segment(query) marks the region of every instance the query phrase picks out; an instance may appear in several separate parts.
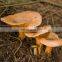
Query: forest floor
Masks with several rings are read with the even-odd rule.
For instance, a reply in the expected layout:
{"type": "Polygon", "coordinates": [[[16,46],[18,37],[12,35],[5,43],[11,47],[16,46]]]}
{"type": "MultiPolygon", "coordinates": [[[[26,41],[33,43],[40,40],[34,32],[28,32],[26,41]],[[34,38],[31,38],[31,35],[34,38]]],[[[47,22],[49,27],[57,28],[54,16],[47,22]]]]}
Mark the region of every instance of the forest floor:
{"type": "MultiPolygon", "coordinates": [[[[59,47],[53,48],[51,56],[47,57],[49,56],[46,56],[44,50],[42,50],[42,52],[40,56],[38,57],[34,56],[31,48],[32,45],[35,44],[35,39],[26,37],[22,40],[18,37],[18,34],[20,33],[16,32],[0,32],[0,62],[62,62],[62,47],[59,47]]],[[[15,1],[9,0],[4,1],[6,0],[1,1],[3,0],[1,0],[0,3],[0,18],[11,14],[17,13],[23,11],[30,10],[39,12],[42,16],[43,18],[43,22],[41,23],[49,25],[53,26],[52,27],[53,30],[53,27],[58,27],[56,26],[62,27],[62,1],[60,0],[20,0],[22,1],[18,0],[13,0],[15,1]]],[[[0,21],[0,25],[1,27],[4,26],[10,26],[0,21]]],[[[59,37],[62,38],[62,32],[56,32],[59,37]]]]}

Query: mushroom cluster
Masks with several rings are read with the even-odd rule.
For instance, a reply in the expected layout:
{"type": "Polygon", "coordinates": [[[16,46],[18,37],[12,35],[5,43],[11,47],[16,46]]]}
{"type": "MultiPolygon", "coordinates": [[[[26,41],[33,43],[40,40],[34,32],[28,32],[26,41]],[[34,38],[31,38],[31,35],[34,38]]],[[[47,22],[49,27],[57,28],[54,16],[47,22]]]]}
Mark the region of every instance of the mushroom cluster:
{"type": "Polygon", "coordinates": [[[41,52],[41,48],[44,44],[46,46],[45,53],[49,55],[50,55],[53,47],[55,47],[62,46],[62,41],[58,36],[58,35],[53,32],[51,26],[50,25],[46,25],[42,26],[43,25],[39,26],[42,22],[42,17],[38,12],[32,11],[23,11],[23,12],[12,15],[11,15],[1,18],[1,22],[2,21],[12,26],[12,30],[13,29],[17,27],[21,27],[19,28],[23,27],[21,28],[25,29],[21,31],[21,29],[19,29],[19,37],[22,39],[26,38],[24,37],[26,36],[30,38],[31,37],[35,38],[36,40],[36,45],[31,46],[34,48],[34,55],[39,55],[41,52]]]}

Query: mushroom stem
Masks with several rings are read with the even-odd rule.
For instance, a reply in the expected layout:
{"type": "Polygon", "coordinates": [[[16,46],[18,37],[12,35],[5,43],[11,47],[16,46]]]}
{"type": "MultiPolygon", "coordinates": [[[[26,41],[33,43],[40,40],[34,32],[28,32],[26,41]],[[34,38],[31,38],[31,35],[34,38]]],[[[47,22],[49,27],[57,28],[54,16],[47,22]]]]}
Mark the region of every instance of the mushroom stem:
{"type": "Polygon", "coordinates": [[[41,46],[44,46],[42,45],[35,45],[31,47],[35,48],[34,49],[34,55],[39,56],[41,52],[41,46]]]}
{"type": "Polygon", "coordinates": [[[37,45],[33,45],[32,48],[34,48],[34,55],[37,55],[38,54],[37,49],[37,45]]]}
{"type": "Polygon", "coordinates": [[[22,41],[25,37],[25,33],[24,32],[20,32],[19,30],[19,36],[21,39],[22,41]]]}
{"type": "Polygon", "coordinates": [[[34,55],[37,55],[37,48],[34,48],[34,55]]]}
{"type": "Polygon", "coordinates": [[[50,56],[53,48],[48,46],[47,46],[45,50],[45,53],[49,56],[50,56]]]}
{"type": "Polygon", "coordinates": [[[37,52],[37,56],[40,55],[42,47],[43,47],[43,44],[40,44],[40,42],[36,40],[37,50],[38,54],[37,52]]]}

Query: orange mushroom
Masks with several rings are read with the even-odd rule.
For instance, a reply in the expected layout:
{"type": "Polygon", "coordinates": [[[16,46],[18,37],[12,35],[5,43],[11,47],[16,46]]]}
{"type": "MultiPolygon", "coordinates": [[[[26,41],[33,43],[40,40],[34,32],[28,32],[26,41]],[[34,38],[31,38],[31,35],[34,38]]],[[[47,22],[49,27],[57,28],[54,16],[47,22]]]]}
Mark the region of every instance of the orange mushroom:
{"type": "Polygon", "coordinates": [[[49,56],[50,56],[53,48],[54,47],[62,46],[62,41],[58,36],[58,35],[52,32],[49,32],[40,36],[36,37],[36,41],[37,41],[39,45],[42,44],[46,46],[45,53],[49,56]]]}
{"type": "Polygon", "coordinates": [[[50,25],[46,26],[41,27],[43,26],[39,27],[37,27],[39,28],[35,30],[37,31],[32,32],[28,32],[24,34],[28,37],[34,37],[35,39],[35,37],[46,33],[52,31],[52,29],[50,25]]]}
{"type": "Polygon", "coordinates": [[[45,50],[45,53],[49,55],[51,54],[52,48],[53,47],[55,47],[62,46],[62,40],[60,39],[59,38],[57,34],[56,36],[56,34],[52,32],[51,26],[42,26],[44,27],[40,27],[36,33],[35,32],[33,33],[26,33],[25,35],[29,37],[34,37],[36,39],[36,43],[38,46],[38,48],[36,46],[35,51],[36,49],[37,48],[36,54],[34,51],[35,54],[39,55],[41,51],[41,49],[40,49],[42,44],[47,46],[45,50]],[[41,28],[42,28],[42,29],[41,30],[41,28]],[[37,51],[38,51],[38,52],[37,53],[37,51]]]}
{"type": "Polygon", "coordinates": [[[35,26],[35,27],[40,25],[42,21],[42,17],[41,16],[38,12],[30,11],[23,11],[23,12],[12,15],[11,15],[1,18],[1,22],[2,21],[8,24],[13,26],[14,25],[19,25],[17,26],[21,25],[20,26],[23,24],[28,24],[28,26],[33,27],[31,26],[35,26]]]}
{"type": "MultiPolygon", "coordinates": [[[[37,31],[35,32],[29,32],[24,34],[28,37],[32,37],[36,39],[36,43],[37,47],[34,47],[36,48],[33,50],[36,50],[36,54],[35,51],[34,52],[34,54],[39,55],[41,51],[41,46],[42,46],[40,42],[38,41],[39,39],[37,41],[37,39],[40,35],[43,35],[51,31],[52,31],[51,26],[49,25],[47,26],[39,27],[37,31]],[[35,49],[37,48],[37,50],[35,49]]],[[[40,37],[42,38],[43,36],[40,37]]]]}
{"type": "MultiPolygon", "coordinates": [[[[13,29],[17,27],[21,27],[20,28],[22,27],[24,29],[28,29],[26,30],[30,29],[28,30],[32,29],[31,30],[36,28],[37,26],[41,24],[42,20],[42,16],[37,12],[33,11],[22,11],[24,12],[13,14],[15,15],[11,15],[1,18],[1,22],[2,21],[12,26],[13,29]]],[[[25,33],[23,30],[21,33],[22,28],[20,31],[19,29],[19,37],[24,38],[25,36],[24,32],[25,33]]]]}
{"type": "Polygon", "coordinates": [[[36,40],[40,42],[39,43],[43,44],[50,47],[55,47],[62,46],[62,39],[58,39],[52,40],[48,40],[44,38],[39,38],[36,40]]]}
{"type": "MultiPolygon", "coordinates": [[[[51,27],[50,26],[43,26],[43,27],[39,27],[38,30],[36,32],[25,32],[26,30],[33,30],[33,29],[36,29],[38,25],[39,26],[41,24],[42,21],[42,16],[38,12],[35,12],[35,11],[24,11],[20,13],[18,13],[13,15],[11,15],[1,18],[1,21],[5,22],[6,23],[12,26],[12,29],[16,28],[16,27],[20,27],[21,28],[22,27],[25,31],[23,31],[21,32],[22,29],[21,30],[19,30],[19,36],[22,40],[26,35],[27,37],[34,37],[36,39],[36,44],[37,44],[38,48],[36,47],[37,48],[37,51],[35,51],[35,54],[40,54],[40,48],[42,44],[47,46],[45,51],[46,53],[50,53],[52,51],[52,47],[62,46],[62,42],[61,42],[62,40],[59,39],[58,36],[51,31],[51,27]],[[50,41],[49,39],[51,39],[50,41]],[[38,52],[37,51],[38,51],[38,52]]],[[[36,49],[35,49],[36,50],[36,49]]]]}
{"type": "Polygon", "coordinates": [[[39,37],[35,39],[37,40],[36,41],[40,43],[38,44],[42,44],[47,46],[45,50],[45,53],[49,56],[50,56],[53,48],[51,47],[55,47],[62,46],[62,39],[53,39],[55,40],[51,39],[51,40],[40,37],[39,39],[39,37]]]}

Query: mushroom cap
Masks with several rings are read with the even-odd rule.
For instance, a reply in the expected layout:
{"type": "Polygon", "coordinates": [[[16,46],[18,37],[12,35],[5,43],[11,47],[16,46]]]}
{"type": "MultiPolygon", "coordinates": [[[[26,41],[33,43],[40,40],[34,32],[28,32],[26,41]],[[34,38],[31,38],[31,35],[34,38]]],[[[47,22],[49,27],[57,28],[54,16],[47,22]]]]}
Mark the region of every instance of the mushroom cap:
{"type": "Polygon", "coordinates": [[[48,40],[44,38],[38,37],[40,38],[36,38],[36,42],[37,41],[41,44],[51,47],[55,47],[62,46],[62,39],[60,39],[48,40]]]}
{"type": "Polygon", "coordinates": [[[28,32],[24,34],[28,37],[35,37],[46,33],[52,31],[52,29],[50,25],[46,25],[48,26],[43,26],[42,28],[42,26],[38,28],[35,32],[28,32]]]}
{"type": "Polygon", "coordinates": [[[17,26],[18,25],[19,26],[20,24],[20,26],[24,24],[27,24],[25,25],[32,27],[30,26],[34,26],[35,27],[40,25],[42,21],[42,17],[38,12],[32,11],[22,11],[24,12],[13,14],[15,15],[11,15],[1,18],[1,22],[2,21],[10,25],[15,26],[13,25],[17,26]]]}

